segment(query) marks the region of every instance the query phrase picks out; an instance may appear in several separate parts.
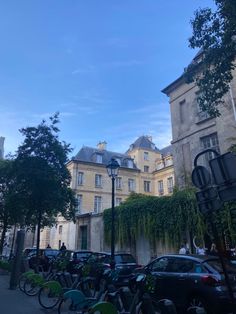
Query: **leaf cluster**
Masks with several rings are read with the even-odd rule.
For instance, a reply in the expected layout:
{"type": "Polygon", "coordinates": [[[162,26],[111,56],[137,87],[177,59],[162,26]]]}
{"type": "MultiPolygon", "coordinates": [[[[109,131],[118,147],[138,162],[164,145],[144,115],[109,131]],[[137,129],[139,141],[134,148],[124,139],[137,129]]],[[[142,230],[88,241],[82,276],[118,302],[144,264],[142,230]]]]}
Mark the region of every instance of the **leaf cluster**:
{"type": "MultiPolygon", "coordinates": [[[[178,247],[182,242],[186,235],[186,230],[191,232],[201,238],[202,238],[205,231],[205,227],[203,219],[197,208],[194,190],[189,189],[181,191],[177,191],[171,196],[156,197],[154,196],[147,196],[140,194],[133,194],[123,203],[115,209],[115,219],[116,241],[118,241],[122,244],[126,244],[136,240],[140,235],[144,235],[151,243],[155,244],[157,239],[158,241],[178,247]]],[[[105,239],[109,244],[111,231],[111,209],[106,209],[103,214],[104,224],[105,239]]]]}
{"type": "Polygon", "coordinates": [[[189,40],[189,44],[191,48],[199,48],[200,52],[198,56],[187,68],[185,72],[185,78],[188,83],[195,81],[199,89],[199,94],[197,100],[199,105],[202,110],[208,112],[210,116],[215,117],[220,116],[218,105],[223,103],[223,96],[228,92],[230,87],[229,84],[233,79],[232,70],[235,69],[236,45],[236,0],[215,0],[216,5],[216,9],[214,12],[211,8],[200,9],[195,12],[194,19],[191,20],[191,24],[193,31],[192,37],[189,40]]]}
{"type": "Polygon", "coordinates": [[[58,214],[62,215],[67,219],[73,219],[75,215],[76,200],[73,191],[69,186],[71,178],[70,174],[66,166],[67,155],[71,150],[70,145],[60,141],[58,137],[59,130],[57,126],[59,121],[57,112],[50,120],[50,125],[43,121],[37,126],[24,128],[20,130],[24,137],[23,143],[19,146],[14,164],[17,181],[17,192],[14,199],[18,207],[24,207],[24,225],[32,227],[36,225],[40,214],[41,226],[52,225],[55,221],[58,214]]]}

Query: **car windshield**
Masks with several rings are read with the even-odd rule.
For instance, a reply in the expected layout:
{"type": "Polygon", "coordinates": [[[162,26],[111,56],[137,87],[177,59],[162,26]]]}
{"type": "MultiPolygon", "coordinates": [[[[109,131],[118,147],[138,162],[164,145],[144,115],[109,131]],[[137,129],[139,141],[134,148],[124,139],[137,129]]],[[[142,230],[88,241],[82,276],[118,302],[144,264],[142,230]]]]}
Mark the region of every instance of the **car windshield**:
{"type": "Polygon", "coordinates": [[[90,263],[97,262],[105,262],[105,263],[110,261],[110,256],[107,255],[102,253],[94,253],[96,254],[91,254],[89,258],[88,257],[88,262],[92,262],[90,263]]]}
{"type": "MultiPolygon", "coordinates": [[[[216,259],[212,260],[208,260],[204,261],[203,265],[204,264],[208,264],[209,265],[215,270],[220,273],[224,273],[223,272],[222,266],[220,260],[216,259]]],[[[228,273],[232,273],[236,274],[236,265],[231,264],[227,261],[225,261],[225,263],[226,269],[228,273]]]]}
{"type": "Polygon", "coordinates": [[[56,256],[60,253],[59,252],[58,250],[54,250],[46,249],[44,252],[45,256],[56,256]]]}
{"type": "Polygon", "coordinates": [[[71,258],[71,257],[73,253],[72,251],[60,251],[58,255],[58,258],[71,258]]]}
{"type": "Polygon", "coordinates": [[[83,259],[87,258],[92,254],[89,252],[75,252],[74,254],[74,258],[77,259],[83,259]]]}
{"type": "Polygon", "coordinates": [[[118,255],[115,255],[115,262],[118,263],[136,263],[136,262],[133,256],[129,254],[122,254],[118,255]]]}

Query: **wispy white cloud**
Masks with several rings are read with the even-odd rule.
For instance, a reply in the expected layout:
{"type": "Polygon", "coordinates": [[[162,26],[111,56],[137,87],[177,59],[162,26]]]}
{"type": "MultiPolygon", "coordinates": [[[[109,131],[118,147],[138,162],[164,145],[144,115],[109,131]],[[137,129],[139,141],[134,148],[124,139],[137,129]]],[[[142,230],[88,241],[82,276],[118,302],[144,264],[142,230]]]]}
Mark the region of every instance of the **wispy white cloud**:
{"type": "Polygon", "coordinates": [[[108,67],[130,67],[144,64],[144,62],[140,60],[132,59],[130,60],[117,60],[110,62],[104,63],[103,66],[108,67]]]}
{"type": "Polygon", "coordinates": [[[87,73],[91,73],[95,71],[96,70],[96,66],[92,65],[88,65],[87,67],[82,67],[76,68],[76,69],[72,71],[72,75],[82,74],[87,73]]]}
{"type": "MultiPolygon", "coordinates": [[[[60,108],[61,107],[69,109],[73,109],[76,113],[64,112],[64,116],[74,116],[80,113],[87,114],[87,115],[91,115],[96,114],[99,110],[100,109],[95,106],[92,106],[84,104],[84,105],[78,102],[66,102],[68,103],[64,103],[60,104],[60,108]]],[[[62,114],[63,116],[63,113],[62,114]]]]}
{"type": "MultiPolygon", "coordinates": [[[[46,112],[44,113],[32,114],[32,118],[37,119],[37,120],[39,119],[43,120],[42,119],[46,120],[53,116],[56,113],[54,112],[46,112]]],[[[67,117],[71,117],[76,116],[76,113],[74,112],[69,112],[63,111],[65,112],[61,111],[63,112],[59,112],[59,118],[67,117]]]]}
{"type": "Polygon", "coordinates": [[[106,62],[95,65],[89,65],[86,67],[79,67],[75,69],[72,71],[72,75],[76,75],[83,74],[92,73],[99,69],[103,69],[103,70],[107,68],[107,69],[112,68],[121,68],[130,67],[139,66],[144,64],[144,61],[140,60],[132,59],[128,60],[115,60],[110,62],[106,62]]]}
{"type": "Polygon", "coordinates": [[[130,144],[134,142],[139,136],[146,135],[151,135],[156,146],[161,149],[166,146],[170,145],[172,137],[171,122],[169,113],[162,109],[169,105],[160,103],[158,104],[151,104],[140,107],[130,110],[126,112],[127,117],[132,117],[132,121],[127,120],[109,129],[109,136],[115,139],[113,149],[117,149],[120,147],[124,152],[128,149],[130,144]]]}

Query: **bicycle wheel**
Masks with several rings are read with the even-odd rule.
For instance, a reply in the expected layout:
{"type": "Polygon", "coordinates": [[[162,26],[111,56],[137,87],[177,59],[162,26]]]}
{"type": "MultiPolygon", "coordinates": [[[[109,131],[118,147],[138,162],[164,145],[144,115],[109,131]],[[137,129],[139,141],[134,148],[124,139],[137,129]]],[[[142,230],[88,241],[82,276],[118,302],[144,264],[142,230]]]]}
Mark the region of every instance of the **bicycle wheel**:
{"type": "Polygon", "coordinates": [[[25,294],[27,294],[29,296],[34,296],[39,292],[40,286],[36,283],[35,282],[35,281],[30,279],[26,279],[25,283],[24,284],[24,290],[25,294]]]}
{"type": "Polygon", "coordinates": [[[58,314],[79,314],[86,313],[85,310],[82,310],[78,309],[78,306],[74,305],[72,300],[69,298],[65,299],[62,299],[59,304],[58,309],[58,314]]]}
{"type": "Polygon", "coordinates": [[[21,276],[19,277],[18,284],[19,288],[23,293],[24,291],[24,286],[25,282],[29,275],[33,274],[33,271],[31,271],[21,274],[21,276]]]}
{"type": "Polygon", "coordinates": [[[38,299],[39,303],[43,308],[47,309],[51,309],[57,305],[59,303],[60,299],[60,294],[54,292],[50,287],[44,286],[45,287],[41,287],[38,294],[38,299]]]}
{"type": "Polygon", "coordinates": [[[91,279],[90,279],[83,281],[80,285],[81,290],[87,298],[88,297],[95,297],[96,293],[95,280],[91,279]]]}
{"type": "Polygon", "coordinates": [[[23,293],[24,291],[24,285],[27,278],[24,274],[20,276],[18,284],[19,288],[23,293]]]}

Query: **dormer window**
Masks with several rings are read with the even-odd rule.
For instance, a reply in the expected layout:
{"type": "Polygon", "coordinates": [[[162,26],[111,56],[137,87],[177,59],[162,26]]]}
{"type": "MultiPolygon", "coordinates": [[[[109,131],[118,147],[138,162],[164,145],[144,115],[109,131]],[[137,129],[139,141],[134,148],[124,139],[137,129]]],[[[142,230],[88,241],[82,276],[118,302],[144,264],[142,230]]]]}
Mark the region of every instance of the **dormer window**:
{"type": "Polygon", "coordinates": [[[120,167],[121,165],[121,158],[117,157],[115,157],[115,159],[118,163],[120,167]]]}
{"type": "Polygon", "coordinates": [[[133,168],[133,160],[129,159],[128,158],[127,163],[128,168],[133,168]]]}
{"type": "Polygon", "coordinates": [[[96,154],[96,162],[98,163],[102,163],[102,155],[100,154],[96,154]]]}

